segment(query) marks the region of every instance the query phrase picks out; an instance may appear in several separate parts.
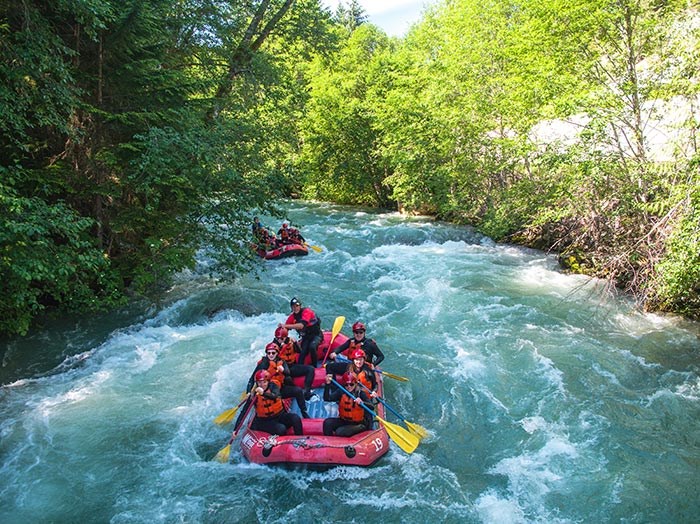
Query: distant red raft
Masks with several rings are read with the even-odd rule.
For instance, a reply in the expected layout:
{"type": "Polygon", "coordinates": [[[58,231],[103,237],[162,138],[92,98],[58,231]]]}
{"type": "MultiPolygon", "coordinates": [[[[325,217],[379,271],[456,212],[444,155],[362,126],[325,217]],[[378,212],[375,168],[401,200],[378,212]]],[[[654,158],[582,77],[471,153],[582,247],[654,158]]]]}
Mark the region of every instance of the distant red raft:
{"type": "Polygon", "coordinates": [[[269,250],[266,250],[259,247],[255,249],[259,257],[266,259],[276,259],[297,256],[304,256],[308,255],[308,248],[302,244],[285,244],[269,250]]]}
{"type": "MultiPolygon", "coordinates": [[[[324,436],[322,429],[325,418],[337,416],[337,403],[322,401],[326,372],[322,366],[316,369],[313,387],[317,398],[307,402],[307,410],[312,418],[302,419],[304,435],[296,436],[290,429],[286,435],[276,436],[264,432],[251,430],[250,425],[254,417],[254,409],[250,409],[245,415],[240,445],[243,455],[251,462],[261,464],[274,464],[303,465],[315,467],[323,467],[343,465],[362,466],[370,466],[389,451],[389,437],[387,431],[375,421],[373,428],[350,437],[324,436]]],[[[324,340],[319,347],[319,366],[328,348],[331,336],[331,332],[324,332],[324,340]]],[[[335,348],[347,340],[346,336],[340,334],[334,339],[331,349],[335,348]]],[[[299,409],[294,400],[286,399],[288,410],[299,414],[299,409]]],[[[383,389],[382,374],[377,373],[378,393],[383,397],[383,389]]],[[[375,410],[380,418],[385,418],[384,406],[380,403],[375,410]]],[[[303,377],[296,378],[297,385],[303,385],[303,377]]]]}

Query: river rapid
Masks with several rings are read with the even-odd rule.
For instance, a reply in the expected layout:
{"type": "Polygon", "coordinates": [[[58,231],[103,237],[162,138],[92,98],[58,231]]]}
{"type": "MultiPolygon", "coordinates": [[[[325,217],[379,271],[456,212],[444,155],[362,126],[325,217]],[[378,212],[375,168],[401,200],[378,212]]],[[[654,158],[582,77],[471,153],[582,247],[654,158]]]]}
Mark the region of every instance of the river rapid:
{"type": "MultiPolygon", "coordinates": [[[[310,523],[481,523],[698,522],[700,511],[700,345],[698,324],[637,312],[625,298],[610,298],[603,283],[560,273],[554,255],[495,243],[472,230],[417,217],[305,202],[291,202],[287,212],[309,242],[323,249],[301,258],[259,262],[266,270],[226,283],[209,274],[205,256],[198,270],[181,274],[160,307],[85,318],[44,328],[24,339],[5,342],[0,393],[0,523],[310,523]],[[292,295],[317,311],[328,331],[337,315],[347,317],[343,332],[350,336],[350,324],[361,319],[386,356],[383,369],[410,379],[408,383],[385,378],[386,401],[408,420],[429,429],[430,434],[410,456],[396,446],[371,468],[336,467],[322,472],[247,464],[234,444],[229,465],[210,460],[229,438],[231,428],[220,428],[211,422],[222,411],[235,405],[278,322],[287,317],[292,295]]],[[[276,230],[280,221],[263,220],[276,230]]]]}

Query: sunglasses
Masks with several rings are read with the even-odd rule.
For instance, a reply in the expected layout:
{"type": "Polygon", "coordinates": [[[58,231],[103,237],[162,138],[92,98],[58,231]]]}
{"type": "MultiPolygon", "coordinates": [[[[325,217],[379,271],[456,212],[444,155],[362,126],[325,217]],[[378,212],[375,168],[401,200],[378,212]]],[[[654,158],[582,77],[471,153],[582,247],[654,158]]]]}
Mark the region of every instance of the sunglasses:
{"type": "Polygon", "coordinates": [[[365,333],[365,330],[353,330],[353,333],[365,333]]]}
{"type": "Polygon", "coordinates": [[[267,351],[266,354],[271,355],[276,355],[277,353],[277,351],[267,351]]]}

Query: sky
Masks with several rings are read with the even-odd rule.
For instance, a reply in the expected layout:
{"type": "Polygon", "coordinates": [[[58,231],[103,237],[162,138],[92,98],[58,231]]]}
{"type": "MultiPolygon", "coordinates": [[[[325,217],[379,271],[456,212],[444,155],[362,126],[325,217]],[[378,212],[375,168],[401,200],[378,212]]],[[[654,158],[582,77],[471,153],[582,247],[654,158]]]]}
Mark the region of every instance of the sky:
{"type": "MultiPolygon", "coordinates": [[[[359,4],[361,4],[368,16],[370,22],[380,27],[390,36],[404,36],[411,25],[419,20],[425,5],[434,4],[437,0],[359,0],[359,4]]],[[[338,5],[338,0],[322,0],[322,4],[330,8],[333,13],[338,5]]],[[[349,0],[343,0],[346,7],[349,3],[349,0]]]]}

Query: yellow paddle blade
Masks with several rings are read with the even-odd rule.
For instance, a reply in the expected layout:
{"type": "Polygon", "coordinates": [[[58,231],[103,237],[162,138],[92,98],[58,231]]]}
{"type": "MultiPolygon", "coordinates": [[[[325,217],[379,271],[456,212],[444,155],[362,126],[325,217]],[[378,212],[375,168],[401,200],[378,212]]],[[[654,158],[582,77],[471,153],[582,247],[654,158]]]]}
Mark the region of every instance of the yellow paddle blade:
{"type": "Polygon", "coordinates": [[[404,421],[409,430],[414,434],[420,439],[426,438],[429,434],[427,429],[415,423],[407,422],[409,421],[404,421]]]}
{"type": "Polygon", "coordinates": [[[408,378],[397,375],[381,370],[381,373],[390,378],[400,381],[404,382],[408,382],[409,380],[408,378]]]}
{"type": "Polygon", "coordinates": [[[345,320],[345,316],[340,316],[335,319],[332,329],[331,336],[326,352],[326,353],[322,362],[322,366],[325,367],[326,361],[328,357],[331,352],[331,347],[335,338],[339,334],[341,330],[345,320]]]}
{"type": "Polygon", "coordinates": [[[420,439],[403,428],[389,422],[377,416],[376,417],[383,425],[391,439],[408,454],[412,453],[417,447],[420,442],[420,439]]]}
{"type": "Polygon", "coordinates": [[[241,406],[248,397],[248,393],[244,391],[241,395],[239,404],[235,407],[227,410],[223,412],[214,419],[214,423],[221,425],[226,425],[232,421],[236,413],[241,406]]]}
{"type": "Polygon", "coordinates": [[[223,412],[214,419],[214,423],[221,425],[225,425],[231,423],[235,415],[239,408],[238,406],[227,410],[223,412]]]}
{"type": "Polygon", "coordinates": [[[318,246],[314,245],[311,245],[305,242],[304,243],[303,245],[310,248],[316,252],[318,253],[322,252],[322,248],[318,246]]]}
{"type": "Polygon", "coordinates": [[[215,460],[221,463],[226,463],[229,461],[231,448],[231,444],[229,444],[223,448],[218,452],[214,458],[214,460],[215,460]]]}
{"type": "Polygon", "coordinates": [[[345,317],[344,316],[340,316],[335,319],[332,329],[332,334],[331,343],[340,332],[345,321],[345,317]]]}

